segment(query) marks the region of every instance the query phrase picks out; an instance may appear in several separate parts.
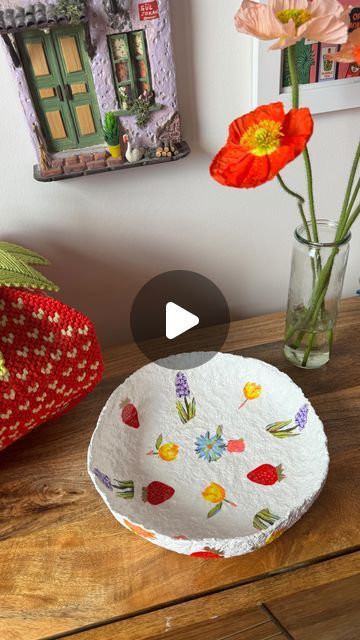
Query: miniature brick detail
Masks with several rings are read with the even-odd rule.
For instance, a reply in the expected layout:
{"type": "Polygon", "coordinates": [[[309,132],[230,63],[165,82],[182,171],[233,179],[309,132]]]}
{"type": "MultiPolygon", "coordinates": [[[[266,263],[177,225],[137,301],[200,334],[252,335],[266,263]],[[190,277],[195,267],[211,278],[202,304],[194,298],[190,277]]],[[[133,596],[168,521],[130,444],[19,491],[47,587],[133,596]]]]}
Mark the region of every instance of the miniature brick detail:
{"type": "Polygon", "coordinates": [[[91,170],[94,169],[104,168],[105,166],[105,159],[98,159],[100,160],[95,160],[91,162],[87,163],[87,168],[91,170]]]}

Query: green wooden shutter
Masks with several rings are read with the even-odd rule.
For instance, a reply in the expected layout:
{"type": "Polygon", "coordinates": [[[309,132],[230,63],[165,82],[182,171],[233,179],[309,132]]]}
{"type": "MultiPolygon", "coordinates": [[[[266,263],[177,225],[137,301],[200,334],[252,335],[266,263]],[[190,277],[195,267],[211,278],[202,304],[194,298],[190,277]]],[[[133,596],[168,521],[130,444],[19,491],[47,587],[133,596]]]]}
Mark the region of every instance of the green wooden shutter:
{"type": "Polygon", "coordinates": [[[70,109],[80,146],[91,146],[103,142],[102,128],[100,114],[88,56],[85,47],[85,39],[83,27],[73,28],[65,27],[52,30],[51,34],[55,50],[58,58],[63,79],[66,98],[70,109]]]}
{"type": "Polygon", "coordinates": [[[16,40],[37,114],[50,151],[55,151],[77,147],[77,137],[70,110],[64,94],[63,84],[59,67],[50,39],[45,33],[39,30],[30,30],[16,35],[16,40]]]}

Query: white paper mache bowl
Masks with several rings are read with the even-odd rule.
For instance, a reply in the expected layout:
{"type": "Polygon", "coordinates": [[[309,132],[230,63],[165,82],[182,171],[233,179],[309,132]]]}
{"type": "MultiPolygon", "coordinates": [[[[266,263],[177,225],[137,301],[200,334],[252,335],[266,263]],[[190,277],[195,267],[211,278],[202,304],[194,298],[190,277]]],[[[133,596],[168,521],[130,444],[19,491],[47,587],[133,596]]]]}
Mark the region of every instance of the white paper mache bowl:
{"type": "Polygon", "coordinates": [[[137,371],[113,392],[101,414],[89,447],[88,468],[93,483],[113,515],[122,525],[155,544],[178,553],[200,557],[232,557],[248,553],[274,540],[303,516],[317,498],[326,480],[329,462],[327,442],[322,423],[299,387],[284,373],[261,361],[228,354],[217,354],[212,360],[197,368],[190,368],[198,354],[181,354],[182,371],[176,368],[177,358],[173,356],[174,370],[152,363],[137,371]]]}

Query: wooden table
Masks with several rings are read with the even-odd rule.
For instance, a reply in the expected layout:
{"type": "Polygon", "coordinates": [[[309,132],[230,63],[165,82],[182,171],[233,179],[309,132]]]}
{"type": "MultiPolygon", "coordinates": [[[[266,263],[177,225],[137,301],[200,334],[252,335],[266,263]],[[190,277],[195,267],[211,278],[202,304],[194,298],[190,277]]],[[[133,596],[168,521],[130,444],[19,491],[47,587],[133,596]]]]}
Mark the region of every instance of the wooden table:
{"type": "Polygon", "coordinates": [[[95,492],[86,472],[86,451],[100,410],[113,389],[129,374],[146,362],[134,345],[110,349],[105,356],[107,367],[103,382],[81,405],[59,420],[41,427],[0,455],[0,640],[37,640],[66,634],[75,640],[142,640],[151,638],[219,640],[230,636],[234,640],[256,640],[290,638],[297,640],[360,640],[359,518],[360,468],[360,299],[349,299],[342,304],[334,355],[330,365],[316,373],[291,368],[282,355],[283,313],[233,323],[224,351],[260,358],[287,372],[302,388],[323,420],[329,440],[331,463],[328,481],[319,499],[305,517],[273,544],[244,557],[226,560],[208,560],[185,557],[159,548],[133,535],[118,524],[95,492]]]}

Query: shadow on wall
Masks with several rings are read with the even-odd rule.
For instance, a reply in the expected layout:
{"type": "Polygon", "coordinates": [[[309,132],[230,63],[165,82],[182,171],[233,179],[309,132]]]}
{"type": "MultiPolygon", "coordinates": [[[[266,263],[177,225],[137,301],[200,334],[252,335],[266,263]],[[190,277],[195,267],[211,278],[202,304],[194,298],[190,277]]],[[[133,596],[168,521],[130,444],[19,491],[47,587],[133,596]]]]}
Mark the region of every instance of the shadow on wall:
{"type": "MultiPolygon", "coordinates": [[[[65,242],[57,242],[51,239],[52,234],[43,229],[42,234],[28,235],[24,244],[51,259],[52,266],[40,270],[61,288],[58,294],[43,292],[58,299],[88,316],[94,324],[100,341],[103,347],[133,342],[130,327],[130,315],[132,304],[138,292],[150,279],[167,270],[185,269],[181,255],[181,247],[178,255],[162,246],[162,250],[157,246],[153,248],[149,247],[145,236],[137,239],[136,246],[125,249],[120,253],[112,249],[103,252],[103,257],[92,254],[92,247],[98,249],[96,242],[90,231],[83,244],[83,249],[79,246],[70,246],[65,242]]],[[[6,240],[10,242],[18,242],[20,238],[8,236],[6,240]]]]}
{"type": "Polygon", "coordinates": [[[197,97],[197,91],[194,68],[195,52],[192,0],[170,0],[172,31],[176,69],[179,109],[182,121],[183,137],[192,145],[199,146],[199,121],[197,97]]]}

